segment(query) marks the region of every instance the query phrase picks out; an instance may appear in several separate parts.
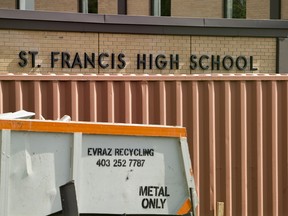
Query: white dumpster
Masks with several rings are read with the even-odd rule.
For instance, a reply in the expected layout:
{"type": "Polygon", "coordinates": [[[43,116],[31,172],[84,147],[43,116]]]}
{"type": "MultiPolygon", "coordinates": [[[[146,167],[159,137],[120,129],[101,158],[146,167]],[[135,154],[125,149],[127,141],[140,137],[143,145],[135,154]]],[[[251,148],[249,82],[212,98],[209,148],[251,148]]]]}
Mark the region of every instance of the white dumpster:
{"type": "Polygon", "coordinates": [[[178,127],[148,126],[138,125],[103,124],[25,120],[0,120],[1,168],[0,189],[0,215],[15,216],[49,215],[62,210],[59,187],[74,179],[76,190],[79,212],[89,214],[146,214],[181,215],[191,212],[196,207],[197,201],[190,159],[186,137],[186,128],[178,127]]]}

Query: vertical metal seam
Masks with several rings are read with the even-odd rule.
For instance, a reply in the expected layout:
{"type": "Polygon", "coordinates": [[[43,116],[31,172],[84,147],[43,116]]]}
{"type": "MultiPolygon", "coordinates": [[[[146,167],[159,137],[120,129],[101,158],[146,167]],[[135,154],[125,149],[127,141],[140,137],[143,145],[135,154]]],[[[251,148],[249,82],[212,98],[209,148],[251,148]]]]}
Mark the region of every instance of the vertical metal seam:
{"type": "Polygon", "coordinates": [[[263,216],[264,214],[264,194],[263,165],[263,106],[263,98],[262,85],[261,81],[256,81],[256,93],[257,121],[257,200],[258,212],[258,216],[263,216]]]}
{"type": "Polygon", "coordinates": [[[22,110],[23,108],[23,99],[22,84],[21,86],[22,82],[20,81],[15,81],[15,109],[18,110],[22,110]]]}
{"type": "MultiPolygon", "coordinates": [[[[76,191],[78,190],[79,192],[79,188],[81,184],[81,181],[79,177],[80,167],[80,158],[82,154],[82,150],[81,145],[83,137],[82,133],[74,133],[73,137],[73,141],[71,149],[71,171],[71,179],[75,181],[76,191]]],[[[81,197],[81,193],[78,193],[78,198],[80,201],[81,197]]]]}
{"type": "Polygon", "coordinates": [[[132,99],[131,86],[131,82],[129,81],[125,81],[124,85],[125,91],[125,123],[132,123],[132,99]]]}
{"type": "Polygon", "coordinates": [[[34,101],[35,117],[36,119],[40,119],[42,115],[42,101],[41,88],[40,81],[34,81],[34,101]]]}
{"type": "Polygon", "coordinates": [[[143,82],[141,83],[142,93],[142,113],[143,123],[145,124],[149,124],[149,102],[148,93],[149,95],[148,88],[148,84],[147,82],[143,82]]]}
{"type": "Polygon", "coordinates": [[[230,84],[229,82],[225,82],[225,131],[225,148],[226,178],[226,200],[225,209],[226,215],[231,216],[232,216],[232,198],[233,200],[232,193],[232,152],[231,131],[231,91],[230,84]]]}
{"type": "Polygon", "coordinates": [[[160,108],[159,106],[160,112],[160,124],[163,125],[167,125],[167,117],[166,102],[167,104],[166,99],[166,88],[165,81],[160,81],[159,86],[159,90],[160,94],[159,92],[160,108]]]}
{"type": "Polygon", "coordinates": [[[209,148],[210,174],[210,210],[213,211],[215,216],[216,216],[216,155],[215,144],[216,146],[215,139],[215,94],[214,81],[210,81],[208,85],[209,97],[209,148]]]}
{"type": "Polygon", "coordinates": [[[272,114],[271,112],[272,120],[272,193],[273,201],[272,206],[273,212],[273,216],[278,216],[279,214],[279,205],[278,194],[279,196],[278,177],[278,138],[277,134],[278,128],[278,123],[277,119],[278,113],[278,109],[277,90],[277,86],[276,81],[272,81],[272,90],[271,88],[272,96],[271,100],[272,110],[272,114]]]}
{"type": "Polygon", "coordinates": [[[131,83],[130,81],[126,81],[124,82],[125,94],[125,123],[127,123],[131,124],[132,122],[132,96],[131,87],[131,83]]]}
{"type": "Polygon", "coordinates": [[[4,105],[3,96],[3,91],[2,87],[3,89],[2,82],[0,79],[0,113],[3,113],[4,111],[4,106],[3,103],[4,105]]]}
{"type": "Polygon", "coordinates": [[[242,214],[243,216],[247,216],[248,214],[248,170],[247,159],[248,161],[247,152],[247,101],[247,97],[246,86],[244,81],[240,81],[240,103],[241,109],[240,107],[241,113],[241,164],[241,204],[242,214]]]}
{"type": "Polygon", "coordinates": [[[97,122],[97,94],[95,81],[90,81],[89,84],[89,98],[90,115],[90,121],[97,122]]]}
{"type": "Polygon", "coordinates": [[[53,94],[52,99],[53,97],[53,119],[55,120],[60,118],[60,95],[59,82],[57,81],[52,81],[53,94]]]}
{"type": "Polygon", "coordinates": [[[182,82],[178,81],[176,81],[176,125],[181,126],[183,126],[183,106],[182,89],[182,82]]]}
{"type": "MultiPolygon", "coordinates": [[[[192,125],[193,135],[192,139],[193,153],[193,159],[194,175],[197,193],[200,201],[200,195],[201,197],[200,188],[200,148],[199,135],[200,137],[199,128],[199,96],[198,83],[196,82],[192,82],[192,90],[191,88],[192,94],[192,125]]],[[[200,209],[198,206],[197,211],[197,215],[200,215],[200,209]]]]}
{"type": "Polygon", "coordinates": [[[74,121],[78,121],[79,119],[79,99],[78,86],[78,82],[76,81],[72,81],[71,84],[71,102],[72,116],[72,120],[74,121]]]}
{"type": "Polygon", "coordinates": [[[108,122],[114,123],[115,121],[115,107],[114,92],[114,88],[113,81],[108,81],[107,85],[108,101],[107,100],[108,104],[108,122]]]}

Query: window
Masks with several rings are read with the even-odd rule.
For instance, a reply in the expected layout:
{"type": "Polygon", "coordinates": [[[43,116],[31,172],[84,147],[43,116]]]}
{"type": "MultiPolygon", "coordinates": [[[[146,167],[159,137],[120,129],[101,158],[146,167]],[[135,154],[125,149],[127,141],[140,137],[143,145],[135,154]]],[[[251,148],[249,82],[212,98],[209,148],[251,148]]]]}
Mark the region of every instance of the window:
{"type": "Polygon", "coordinates": [[[228,18],[246,18],[246,0],[226,0],[225,3],[225,17],[228,18]]]}
{"type": "Polygon", "coordinates": [[[171,16],[171,0],[153,0],[151,1],[152,11],[152,15],[155,16],[171,16]]]}
{"type": "Polygon", "coordinates": [[[23,10],[34,10],[35,8],[35,0],[18,0],[18,9],[23,10]]]}
{"type": "Polygon", "coordinates": [[[80,5],[80,12],[85,13],[98,13],[98,0],[80,0],[79,7],[80,5]]]}

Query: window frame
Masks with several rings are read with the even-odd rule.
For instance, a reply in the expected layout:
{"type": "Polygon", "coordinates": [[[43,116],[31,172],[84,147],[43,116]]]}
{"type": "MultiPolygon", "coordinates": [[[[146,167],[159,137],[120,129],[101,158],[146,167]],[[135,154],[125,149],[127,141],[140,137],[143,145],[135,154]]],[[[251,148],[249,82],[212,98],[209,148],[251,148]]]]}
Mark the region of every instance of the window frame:
{"type": "Polygon", "coordinates": [[[98,0],[95,0],[97,5],[96,12],[89,12],[89,0],[79,0],[78,3],[79,12],[82,13],[87,14],[91,13],[89,14],[98,14],[98,0]]]}
{"type": "Polygon", "coordinates": [[[34,11],[35,9],[35,0],[16,0],[16,5],[17,9],[22,10],[30,10],[34,11]],[[31,5],[27,5],[30,3],[31,3],[31,5]]]}
{"type": "Polygon", "coordinates": [[[171,0],[151,0],[150,2],[151,12],[151,16],[171,16],[171,0]],[[170,6],[168,14],[163,14],[163,10],[161,9],[163,9],[162,4],[163,2],[161,1],[168,1],[169,6],[170,6]]]}
{"type": "Polygon", "coordinates": [[[224,18],[235,19],[246,19],[247,15],[247,4],[246,6],[247,1],[245,0],[225,0],[224,3],[224,18]],[[243,1],[245,5],[245,16],[241,17],[236,17],[234,13],[233,14],[234,10],[233,4],[237,1],[243,1]]]}

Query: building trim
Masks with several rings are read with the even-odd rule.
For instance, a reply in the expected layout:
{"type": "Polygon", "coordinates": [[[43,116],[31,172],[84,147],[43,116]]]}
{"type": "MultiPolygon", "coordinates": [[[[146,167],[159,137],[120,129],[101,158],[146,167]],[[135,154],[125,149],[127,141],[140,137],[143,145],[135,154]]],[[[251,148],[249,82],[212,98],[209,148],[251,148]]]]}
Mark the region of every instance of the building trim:
{"type": "Polygon", "coordinates": [[[212,81],[210,80],[217,81],[288,81],[288,73],[272,74],[251,74],[247,73],[225,74],[226,73],[220,74],[200,74],[176,75],[172,74],[168,75],[155,74],[155,75],[139,74],[138,73],[136,77],[135,74],[123,74],[119,75],[103,74],[71,74],[67,75],[61,74],[54,74],[44,75],[40,74],[36,75],[32,74],[31,75],[25,74],[0,74],[0,81],[56,81],[88,81],[86,80],[93,81],[152,81],[212,81]]]}
{"type": "Polygon", "coordinates": [[[286,37],[288,34],[288,21],[282,20],[251,20],[229,19],[187,18],[163,17],[141,16],[113,15],[84,14],[76,13],[41,12],[37,11],[6,10],[0,10],[0,29],[38,30],[45,31],[87,32],[108,33],[152,34],[171,35],[223,36],[262,37],[286,37]]]}

